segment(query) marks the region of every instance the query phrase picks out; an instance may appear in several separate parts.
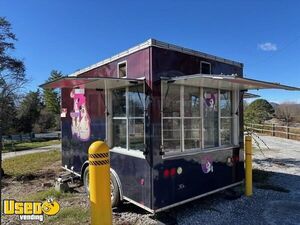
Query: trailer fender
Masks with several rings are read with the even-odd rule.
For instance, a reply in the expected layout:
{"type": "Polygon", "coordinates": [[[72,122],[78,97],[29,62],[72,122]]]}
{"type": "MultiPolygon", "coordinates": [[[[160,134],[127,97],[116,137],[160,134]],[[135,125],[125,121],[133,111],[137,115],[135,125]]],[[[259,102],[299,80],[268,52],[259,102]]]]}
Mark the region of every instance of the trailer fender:
{"type": "MultiPolygon", "coordinates": [[[[122,202],[123,198],[123,192],[121,183],[120,179],[118,175],[114,169],[110,168],[110,171],[111,173],[115,178],[116,179],[119,190],[120,195],[120,199],[122,202]]],[[[84,178],[83,174],[85,170],[89,165],[89,162],[87,161],[86,160],[82,166],[81,171],[81,181],[83,181],[83,176],[84,178]]]]}

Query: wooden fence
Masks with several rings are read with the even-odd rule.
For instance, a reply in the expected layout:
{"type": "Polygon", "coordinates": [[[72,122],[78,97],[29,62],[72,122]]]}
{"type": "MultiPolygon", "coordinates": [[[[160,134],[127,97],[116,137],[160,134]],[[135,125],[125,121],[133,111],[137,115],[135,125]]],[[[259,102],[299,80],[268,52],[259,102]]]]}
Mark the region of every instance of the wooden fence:
{"type": "Polygon", "coordinates": [[[300,140],[300,127],[281,126],[276,124],[247,124],[249,123],[245,124],[245,130],[250,130],[254,132],[271,136],[285,138],[287,139],[300,140]]]}

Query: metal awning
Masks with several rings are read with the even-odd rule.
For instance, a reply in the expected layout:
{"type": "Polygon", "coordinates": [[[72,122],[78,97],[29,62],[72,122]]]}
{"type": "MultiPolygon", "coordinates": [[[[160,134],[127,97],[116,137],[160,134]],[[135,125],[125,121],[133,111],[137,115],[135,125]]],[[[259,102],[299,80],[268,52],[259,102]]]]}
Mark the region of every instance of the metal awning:
{"type": "Polygon", "coordinates": [[[235,75],[221,75],[195,74],[191,75],[176,77],[161,77],[161,80],[165,80],[165,81],[184,85],[202,87],[215,88],[229,90],[248,90],[269,89],[274,89],[295,90],[300,91],[300,88],[284,85],[277,83],[275,83],[252,79],[239,77],[235,75]]]}
{"type": "Polygon", "coordinates": [[[254,94],[252,93],[246,92],[243,94],[243,98],[245,99],[248,98],[246,99],[253,98],[258,98],[262,96],[254,94]]]}
{"type": "Polygon", "coordinates": [[[138,84],[142,84],[145,80],[137,79],[118,78],[108,77],[87,78],[77,77],[63,77],[56,80],[48,82],[44,84],[43,84],[39,86],[45,89],[64,88],[75,88],[96,89],[108,89],[125,87],[132,86],[138,84]]]}

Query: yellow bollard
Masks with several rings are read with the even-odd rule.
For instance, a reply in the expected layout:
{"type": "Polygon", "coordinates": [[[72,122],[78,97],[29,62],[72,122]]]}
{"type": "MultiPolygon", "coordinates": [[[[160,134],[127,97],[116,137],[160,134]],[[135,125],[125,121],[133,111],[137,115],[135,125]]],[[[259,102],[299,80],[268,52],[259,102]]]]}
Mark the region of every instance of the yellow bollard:
{"type": "Polygon", "coordinates": [[[252,187],[252,137],[250,136],[246,136],[245,139],[245,151],[246,157],[245,157],[246,162],[245,169],[245,194],[246,196],[250,196],[253,194],[252,187]]]}
{"type": "Polygon", "coordinates": [[[111,193],[110,186],[110,171],[109,152],[109,148],[104,142],[100,141],[95,141],[89,148],[89,189],[90,193],[91,215],[91,225],[111,225],[112,223],[111,193]]]}

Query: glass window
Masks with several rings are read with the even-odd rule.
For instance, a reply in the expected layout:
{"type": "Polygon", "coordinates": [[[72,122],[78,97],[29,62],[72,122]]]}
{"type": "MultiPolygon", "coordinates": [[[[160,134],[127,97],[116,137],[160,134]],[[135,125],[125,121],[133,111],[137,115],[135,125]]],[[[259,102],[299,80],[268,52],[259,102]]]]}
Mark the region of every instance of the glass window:
{"type": "Polygon", "coordinates": [[[221,127],[220,131],[221,139],[221,145],[228,145],[232,144],[232,118],[221,118],[221,127]]]}
{"type": "Polygon", "coordinates": [[[144,145],[144,119],[129,119],[129,149],[136,150],[143,150],[145,146],[144,145]]]}
{"type": "Polygon", "coordinates": [[[194,149],[200,149],[201,147],[201,124],[201,119],[190,119],[185,118],[184,121],[184,146],[185,150],[194,149]]]}
{"type": "Polygon", "coordinates": [[[228,145],[232,145],[232,125],[233,121],[232,110],[232,92],[223,90],[209,88],[205,88],[186,86],[170,83],[168,84],[163,84],[162,97],[163,104],[162,121],[162,140],[163,150],[166,152],[182,152],[191,150],[204,149],[228,145]]]}
{"type": "Polygon", "coordinates": [[[164,117],[180,117],[180,87],[179,85],[169,84],[165,84],[163,90],[163,107],[164,117]]]}
{"type": "Polygon", "coordinates": [[[127,124],[126,119],[114,119],[113,122],[113,139],[114,147],[128,148],[127,147],[127,124]]]}
{"type": "Polygon", "coordinates": [[[232,115],[232,106],[231,95],[231,91],[220,90],[220,105],[221,113],[221,117],[231,117],[232,115]]]}
{"type": "Polygon", "coordinates": [[[185,86],[184,89],[184,116],[187,117],[200,117],[200,111],[201,113],[200,106],[200,88],[195,87],[191,87],[185,86]]]}
{"type": "Polygon", "coordinates": [[[126,89],[124,88],[122,89],[118,89],[112,90],[112,103],[113,113],[113,117],[125,117],[126,115],[126,89]]]}
{"type": "Polygon", "coordinates": [[[144,145],[144,111],[145,95],[143,89],[143,85],[138,85],[136,86],[132,86],[127,88],[119,89],[112,90],[112,105],[113,107],[112,111],[113,119],[112,117],[113,139],[113,147],[120,147],[132,150],[143,150],[145,146],[144,145]],[[128,110],[126,110],[126,106],[128,106],[128,110]]]}
{"type": "Polygon", "coordinates": [[[129,87],[128,97],[129,111],[129,117],[143,117],[144,115],[144,107],[145,95],[143,92],[143,86],[141,85],[137,85],[139,86],[135,86],[129,87]]]}
{"type": "Polygon", "coordinates": [[[181,147],[181,120],[179,119],[163,119],[163,141],[164,151],[180,151],[181,147]]]}
{"type": "Polygon", "coordinates": [[[202,136],[201,131],[202,129],[201,116],[200,91],[200,88],[196,87],[194,87],[184,86],[184,148],[185,150],[201,148],[201,142],[202,136]]]}
{"type": "Polygon", "coordinates": [[[220,103],[221,117],[220,121],[221,123],[220,127],[221,145],[231,145],[232,143],[232,119],[233,121],[232,112],[232,92],[230,91],[224,90],[220,90],[220,103]]]}
{"type": "Polygon", "coordinates": [[[201,70],[200,68],[201,75],[202,74],[211,74],[211,64],[206,62],[201,62],[200,65],[201,70]]]}
{"type": "Polygon", "coordinates": [[[123,78],[127,76],[127,64],[126,62],[122,62],[118,64],[118,74],[119,78],[123,78]]]}
{"type": "Polygon", "coordinates": [[[204,103],[204,114],[203,118],[204,126],[204,148],[216,147],[219,146],[219,138],[218,109],[218,90],[214,89],[204,89],[203,93],[204,103]]]}
{"type": "Polygon", "coordinates": [[[181,132],[180,105],[180,86],[169,83],[163,85],[163,96],[162,94],[163,102],[163,143],[164,151],[181,151],[181,132]]]}
{"type": "Polygon", "coordinates": [[[164,151],[182,151],[201,148],[201,142],[202,136],[201,132],[202,128],[201,117],[200,90],[201,89],[197,87],[183,86],[172,84],[165,84],[163,87],[164,98],[163,105],[163,143],[164,151]]]}

